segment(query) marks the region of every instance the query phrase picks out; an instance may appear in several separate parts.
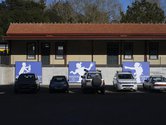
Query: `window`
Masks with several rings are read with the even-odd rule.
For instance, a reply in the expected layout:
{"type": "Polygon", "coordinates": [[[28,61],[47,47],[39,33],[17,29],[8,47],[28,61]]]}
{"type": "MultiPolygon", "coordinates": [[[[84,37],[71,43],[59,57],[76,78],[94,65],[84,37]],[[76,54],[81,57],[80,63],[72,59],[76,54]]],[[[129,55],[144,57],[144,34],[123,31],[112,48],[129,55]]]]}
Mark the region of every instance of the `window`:
{"type": "Polygon", "coordinates": [[[28,43],[27,46],[27,59],[36,59],[36,44],[34,43],[28,43]]]}
{"type": "Polygon", "coordinates": [[[55,59],[64,59],[64,47],[63,43],[58,43],[59,44],[56,44],[55,49],[56,53],[55,51],[55,59]]]}
{"type": "Polygon", "coordinates": [[[7,43],[3,43],[1,44],[0,45],[0,55],[5,55],[9,54],[8,44],[7,43]]]}
{"type": "Polygon", "coordinates": [[[158,43],[156,42],[150,42],[149,45],[149,59],[154,60],[158,59],[158,43]]]}
{"type": "Polygon", "coordinates": [[[124,59],[133,59],[133,44],[131,43],[124,43],[123,49],[124,51],[124,59]]]}

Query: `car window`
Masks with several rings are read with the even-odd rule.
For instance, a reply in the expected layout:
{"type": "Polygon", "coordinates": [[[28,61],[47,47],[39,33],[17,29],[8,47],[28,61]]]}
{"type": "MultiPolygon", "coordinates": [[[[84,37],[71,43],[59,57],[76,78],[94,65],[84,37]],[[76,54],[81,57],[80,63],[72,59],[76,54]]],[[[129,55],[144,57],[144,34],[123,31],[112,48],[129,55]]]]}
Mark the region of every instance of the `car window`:
{"type": "Polygon", "coordinates": [[[64,77],[53,77],[52,80],[56,82],[61,82],[66,81],[66,78],[64,77]]]}
{"type": "Polygon", "coordinates": [[[35,80],[35,75],[33,74],[21,74],[18,79],[19,80],[35,80]]]}
{"type": "Polygon", "coordinates": [[[102,78],[101,74],[99,73],[88,73],[87,78],[90,79],[94,78],[95,77],[102,78]]]}
{"type": "Polygon", "coordinates": [[[165,79],[164,77],[154,77],[153,76],[152,81],[158,82],[162,82],[166,80],[165,79]]]}
{"type": "Polygon", "coordinates": [[[133,74],[118,74],[118,78],[121,79],[133,79],[135,78],[131,75],[133,74]]]}

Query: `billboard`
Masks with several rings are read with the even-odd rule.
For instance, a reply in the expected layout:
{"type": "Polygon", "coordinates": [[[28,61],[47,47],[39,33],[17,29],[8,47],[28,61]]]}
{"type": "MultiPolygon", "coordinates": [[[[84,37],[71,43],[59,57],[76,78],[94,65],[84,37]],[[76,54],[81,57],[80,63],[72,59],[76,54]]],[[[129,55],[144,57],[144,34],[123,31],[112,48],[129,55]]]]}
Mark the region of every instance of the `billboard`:
{"type": "Polygon", "coordinates": [[[138,84],[139,83],[143,83],[145,79],[146,81],[147,77],[148,79],[150,75],[150,69],[149,62],[123,62],[122,69],[124,71],[130,71],[133,75],[135,78],[138,84]]]}
{"type": "Polygon", "coordinates": [[[21,61],[15,63],[15,77],[18,78],[20,74],[25,73],[34,73],[38,78],[41,83],[42,81],[42,63],[40,62],[19,62],[21,61]]]}
{"type": "Polygon", "coordinates": [[[68,74],[69,78],[68,76],[69,80],[69,82],[77,83],[81,82],[81,78],[82,80],[81,76],[83,76],[85,72],[84,69],[89,70],[96,70],[96,63],[94,62],[81,62],[75,61],[73,62],[69,62],[69,67],[68,72],[69,70],[68,74]]]}

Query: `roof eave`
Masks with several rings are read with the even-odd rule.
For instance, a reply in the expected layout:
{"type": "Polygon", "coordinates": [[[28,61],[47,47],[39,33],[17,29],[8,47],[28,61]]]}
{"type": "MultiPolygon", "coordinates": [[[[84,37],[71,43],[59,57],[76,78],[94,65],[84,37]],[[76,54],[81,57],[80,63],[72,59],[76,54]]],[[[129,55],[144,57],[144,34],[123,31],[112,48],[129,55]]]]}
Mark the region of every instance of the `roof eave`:
{"type": "Polygon", "coordinates": [[[95,35],[84,36],[80,35],[82,36],[76,35],[71,35],[55,36],[49,36],[51,35],[43,36],[24,36],[20,35],[22,36],[3,36],[4,40],[166,40],[166,35],[136,35],[138,36],[130,35],[113,35],[115,36],[106,35],[102,36],[98,35],[99,36],[95,35]]]}

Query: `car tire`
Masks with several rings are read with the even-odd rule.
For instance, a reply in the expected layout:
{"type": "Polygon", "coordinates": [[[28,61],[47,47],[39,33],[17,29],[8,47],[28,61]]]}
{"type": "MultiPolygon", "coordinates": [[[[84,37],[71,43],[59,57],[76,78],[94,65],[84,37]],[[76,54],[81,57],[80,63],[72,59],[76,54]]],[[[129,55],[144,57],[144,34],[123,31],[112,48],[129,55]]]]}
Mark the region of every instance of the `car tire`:
{"type": "Polygon", "coordinates": [[[81,88],[82,93],[86,93],[86,90],[83,88],[81,88]]]}
{"type": "Polygon", "coordinates": [[[143,83],[143,90],[147,90],[147,89],[143,83]]]}
{"type": "Polygon", "coordinates": [[[104,95],[105,93],[105,89],[101,89],[100,91],[102,92],[100,93],[104,95]]]}
{"type": "Polygon", "coordinates": [[[69,90],[67,90],[64,92],[69,93],[69,90]]]}

